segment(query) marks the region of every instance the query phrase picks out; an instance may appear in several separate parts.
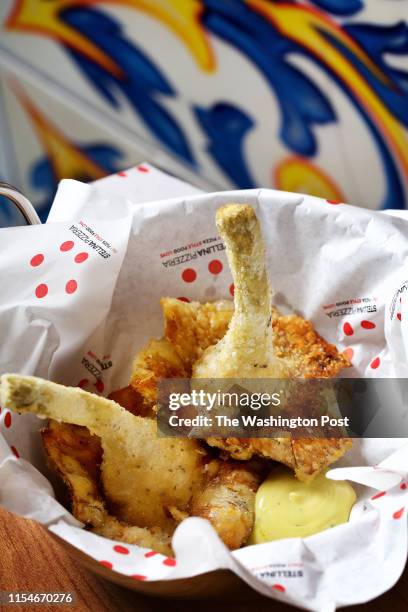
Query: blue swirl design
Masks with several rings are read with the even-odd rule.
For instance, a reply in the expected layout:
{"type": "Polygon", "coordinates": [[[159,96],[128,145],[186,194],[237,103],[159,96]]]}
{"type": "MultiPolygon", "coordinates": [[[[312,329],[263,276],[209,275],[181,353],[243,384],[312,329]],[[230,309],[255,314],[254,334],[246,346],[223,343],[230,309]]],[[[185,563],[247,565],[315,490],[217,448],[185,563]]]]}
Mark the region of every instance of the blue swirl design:
{"type": "MultiPolygon", "coordinates": [[[[204,0],[205,10],[202,20],[207,29],[215,35],[228,42],[249,58],[264,76],[275,94],[281,113],[280,138],[290,150],[300,155],[311,157],[317,153],[318,147],[314,129],[316,125],[336,122],[336,115],[328,97],[304,75],[289,63],[288,54],[294,53],[308,57],[327,73],[347,95],[369,128],[382,160],[386,182],[386,191],[381,208],[404,208],[405,202],[403,187],[394,160],[373,120],[369,117],[352,91],[344,85],[330,69],[317,60],[308,50],[284,36],[268,22],[239,0],[224,0],[221,4],[216,0],[204,0]]],[[[390,68],[384,60],[384,53],[408,54],[407,26],[401,23],[391,27],[350,24],[342,28],[358,42],[394,83],[394,88],[382,83],[345,47],[324,32],[319,32],[337,48],[353,63],[394,115],[406,126],[408,115],[408,73],[390,68]]],[[[321,1],[314,3],[322,8],[338,14],[353,14],[362,8],[362,2],[321,1]]]]}
{"type": "Polygon", "coordinates": [[[222,169],[234,182],[240,188],[253,188],[255,184],[249,172],[245,161],[243,147],[245,135],[254,125],[253,120],[244,112],[231,104],[219,103],[208,110],[197,106],[195,110],[196,116],[209,141],[207,149],[222,169]]]}
{"type": "Polygon", "coordinates": [[[242,3],[235,0],[225,0],[221,3],[216,0],[205,0],[206,11],[203,16],[203,23],[209,31],[227,41],[250,59],[265,77],[276,97],[282,118],[281,122],[280,137],[288,148],[300,155],[311,156],[317,152],[317,142],[313,130],[314,125],[323,124],[336,120],[335,113],[329,101],[310,80],[297,69],[286,62],[286,55],[292,51],[298,51],[298,47],[291,41],[283,37],[265,20],[242,3]]]}
{"type": "Polygon", "coordinates": [[[323,10],[330,13],[338,15],[345,16],[353,15],[359,12],[364,6],[363,0],[313,0],[313,4],[314,4],[323,10]]]}
{"type": "MultiPolygon", "coordinates": [[[[404,207],[403,183],[390,149],[374,119],[370,117],[355,93],[320,59],[299,42],[290,40],[271,22],[242,0],[202,0],[203,11],[200,20],[207,33],[229,44],[249,59],[267,82],[279,108],[280,118],[279,134],[271,134],[271,139],[278,137],[292,153],[310,158],[319,153],[317,127],[335,123],[337,118],[329,96],[290,61],[293,55],[306,57],[329,75],[330,79],[343,91],[367,125],[382,162],[386,184],[386,192],[382,203],[383,207],[404,207]]],[[[117,76],[67,45],[66,49],[95,90],[114,108],[118,108],[121,103],[117,92],[124,94],[135,111],[151,132],[166,148],[191,165],[197,167],[188,138],[180,123],[164,106],[162,100],[176,98],[178,94],[160,69],[132,42],[128,40],[119,22],[91,6],[60,9],[59,18],[94,43],[122,69],[122,76],[117,76]]],[[[401,57],[408,54],[408,36],[407,25],[401,22],[391,26],[378,26],[356,22],[355,17],[365,6],[364,0],[313,0],[313,11],[341,16],[341,29],[358,44],[388,78],[389,82],[383,82],[348,48],[328,32],[318,31],[333,47],[344,55],[398,121],[408,126],[408,72],[391,67],[386,60],[386,53],[401,57]],[[351,23],[345,22],[350,15],[354,18],[351,23]]],[[[257,124],[257,118],[238,108],[229,100],[218,100],[207,109],[202,105],[192,105],[192,110],[198,123],[208,138],[207,150],[222,170],[239,188],[254,185],[244,152],[245,140],[250,132],[257,124]]],[[[305,6],[295,0],[269,0],[277,6],[305,6]]]]}
{"type": "MultiPolygon", "coordinates": [[[[384,27],[361,25],[355,25],[343,28],[363,45],[367,51],[371,51],[371,56],[395,85],[393,89],[380,82],[367,68],[364,64],[354,57],[354,62],[372,88],[387,105],[390,111],[407,127],[408,121],[407,74],[388,67],[382,57],[384,52],[390,52],[399,53],[408,51],[408,28],[403,24],[391,27],[384,27]]],[[[356,108],[369,128],[374,141],[377,145],[382,160],[384,172],[386,179],[386,191],[381,205],[381,209],[395,209],[404,208],[405,199],[403,186],[390,151],[385,144],[375,123],[361,106],[355,95],[351,90],[347,90],[348,97],[353,101],[356,108]]],[[[350,51],[327,33],[321,32],[324,37],[347,58],[352,59],[350,51]]],[[[326,69],[332,78],[342,88],[342,83],[330,72],[326,69]]]]}
{"type": "MultiPolygon", "coordinates": [[[[408,54],[408,25],[401,22],[392,26],[379,26],[368,24],[353,24],[342,27],[366,52],[382,71],[390,79],[392,86],[387,86],[376,78],[359,59],[354,58],[354,63],[358,66],[359,70],[371,87],[387,105],[389,109],[399,120],[404,125],[408,128],[408,73],[390,66],[385,62],[384,54],[399,55],[408,54]]],[[[340,47],[341,53],[350,60],[350,51],[344,47],[340,47]]],[[[332,45],[339,48],[337,41],[331,40],[332,45]]]]}
{"type": "Polygon", "coordinates": [[[119,108],[119,102],[116,96],[116,90],[121,90],[127,98],[138,115],[160,142],[173,152],[191,164],[195,163],[187,137],[177,122],[156,98],[157,94],[174,97],[175,92],[161,71],[132,43],[126,40],[120,24],[111,17],[93,8],[70,8],[61,12],[60,18],[91,40],[111,57],[123,71],[125,78],[118,78],[80,53],[66,47],[66,49],[91,84],[113,108],[119,108]]]}

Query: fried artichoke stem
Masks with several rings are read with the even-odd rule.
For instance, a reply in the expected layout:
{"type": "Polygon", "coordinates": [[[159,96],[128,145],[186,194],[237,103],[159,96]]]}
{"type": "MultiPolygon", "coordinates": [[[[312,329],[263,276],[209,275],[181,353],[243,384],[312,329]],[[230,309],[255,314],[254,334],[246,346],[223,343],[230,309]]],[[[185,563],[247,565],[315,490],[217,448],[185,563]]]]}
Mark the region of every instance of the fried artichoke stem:
{"type": "Polygon", "coordinates": [[[168,515],[166,505],[173,505],[183,509],[188,507],[194,486],[201,486],[202,452],[197,441],[179,438],[171,440],[157,436],[157,426],[155,420],[132,415],[115,402],[92,394],[77,388],[67,387],[35,377],[6,374],[1,377],[0,396],[2,403],[12,410],[22,413],[31,413],[60,422],[83,426],[101,439],[103,454],[101,469],[102,486],[111,509],[124,522],[142,527],[156,526],[166,530],[174,529],[174,522],[168,515]]]}
{"type": "MultiPolygon", "coordinates": [[[[263,471],[257,464],[218,460],[196,440],[158,437],[155,420],[133,415],[115,402],[89,393],[81,389],[67,387],[35,377],[7,374],[0,377],[0,402],[13,411],[36,414],[53,420],[42,434],[48,456],[69,487],[75,516],[101,535],[145,546],[169,554],[171,536],[179,521],[190,515],[200,516],[209,520],[227,546],[237,548],[248,539],[253,524],[255,492],[262,479],[263,471]]],[[[120,399],[124,395],[119,393],[115,395],[120,399]]]]}
{"type": "Polygon", "coordinates": [[[271,319],[271,292],[266,269],[264,244],[259,222],[252,207],[248,205],[230,204],[219,209],[216,215],[216,225],[225,243],[227,255],[234,282],[234,297],[235,309],[227,333],[216,345],[208,348],[193,368],[193,376],[197,378],[272,377],[282,377],[286,374],[283,364],[273,355],[273,345],[271,319]]]}

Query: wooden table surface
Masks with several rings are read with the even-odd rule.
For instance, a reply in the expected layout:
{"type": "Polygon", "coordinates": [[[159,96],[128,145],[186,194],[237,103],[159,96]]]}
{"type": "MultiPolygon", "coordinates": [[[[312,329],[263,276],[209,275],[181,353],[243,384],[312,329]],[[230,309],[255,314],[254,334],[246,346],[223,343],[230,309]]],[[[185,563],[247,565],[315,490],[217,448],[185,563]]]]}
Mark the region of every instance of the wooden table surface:
{"type": "MultiPolygon", "coordinates": [[[[76,604],[68,607],[47,605],[37,606],[8,606],[1,609],[13,611],[40,611],[57,610],[108,612],[126,612],[132,610],[139,612],[202,612],[225,612],[227,602],[220,599],[214,600],[186,601],[150,598],[119,587],[97,577],[73,561],[64,549],[60,546],[38,525],[31,521],[27,521],[0,509],[0,590],[34,592],[64,592],[73,591],[76,595],[76,604]]],[[[399,612],[408,609],[408,567],[399,582],[392,590],[371,603],[343,609],[356,612],[399,612]]],[[[291,608],[256,595],[249,601],[234,601],[229,599],[228,609],[233,607],[234,612],[245,612],[252,607],[259,611],[288,612],[291,608]]]]}

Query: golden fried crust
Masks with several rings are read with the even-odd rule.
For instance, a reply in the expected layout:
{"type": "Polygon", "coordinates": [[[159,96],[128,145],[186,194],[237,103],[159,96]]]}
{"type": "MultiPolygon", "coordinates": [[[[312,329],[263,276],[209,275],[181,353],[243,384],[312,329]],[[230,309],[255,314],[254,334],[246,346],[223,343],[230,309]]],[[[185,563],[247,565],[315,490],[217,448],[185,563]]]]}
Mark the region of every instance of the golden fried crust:
{"type": "Polygon", "coordinates": [[[157,426],[155,420],[132,415],[119,405],[111,400],[89,393],[81,389],[68,387],[34,377],[15,375],[3,375],[1,379],[0,396],[10,409],[18,412],[34,414],[74,425],[81,425],[100,438],[103,451],[101,467],[101,480],[104,496],[112,513],[128,524],[144,527],[156,526],[166,530],[174,529],[175,523],[167,511],[167,506],[174,506],[186,511],[195,487],[200,488],[204,479],[203,466],[205,453],[199,441],[185,438],[165,438],[157,435],[157,426]]]}
{"type": "MultiPolygon", "coordinates": [[[[162,340],[152,340],[135,356],[130,386],[139,393],[144,407],[135,413],[144,416],[155,416],[155,406],[157,402],[157,386],[159,378],[187,378],[191,376],[193,365],[206,349],[220,340],[225,335],[234,310],[233,301],[221,300],[210,303],[191,302],[187,303],[174,298],[161,298],[161,305],[163,310],[165,331],[162,340]]],[[[336,376],[343,368],[350,366],[349,360],[334,346],[325,341],[314,329],[311,323],[296,315],[282,316],[275,307],[272,311],[272,336],[276,356],[289,363],[291,375],[309,378],[323,378],[336,376]]]]}
{"type": "Polygon", "coordinates": [[[352,440],[347,438],[333,438],[329,439],[296,439],[292,440],[292,448],[295,465],[295,473],[299,480],[306,481],[310,480],[316,475],[343,456],[352,446],[352,440]]]}
{"type": "MultiPolygon", "coordinates": [[[[254,497],[253,492],[261,482],[261,469],[249,463],[238,466],[216,459],[211,451],[197,440],[158,437],[154,420],[133,415],[111,400],[94,395],[80,389],[67,387],[37,378],[17,375],[3,375],[0,380],[0,401],[14,411],[51,417],[50,425],[43,433],[44,446],[52,464],[57,470],[70,490],[74,515],[96,532],[107,537],[141,545],[169,554],[170,538],[178,522],[191,514],[209,519],[227,545],[241,546],[252,527],[254,497]]],[[[127,403],[135,400],[126,388],[113,395],[127,403]]]]}
{"type": "Polygon", "coordinates": [[[135,390],[135,388],[130,385],[113,392],[108,395],[108,398],[124,407],[127,411],[137,416],[146,416],[149,414],[149,410],[144,401],[140,393],[135,390]]]}
{"type": "Polygon", "coordinates": [[[207,347],[215,343],[224,335],[229,323],[233,309],[233,303],[227,300],[203,304],[197,302],[187,303],[171,298],[162,298],[161,303],[165,321],[165,337],[159,340],[150,340],[145,347],[138,352],[133,362],[130,386],[141,396],[143,405],[142,416],[155,416],[155,406],[157,402],[157,386],[159,378],[190,378],[193,364],[207,347]]]}
{"type": "Polygon", "coordinates": [[[165,326],[164,337],[171,343],[190,375],[192,366],[206,348],[216,343],[226,332],[234,309],[232,301],[226,300],[220,300],[215,302],[202,304],[198,302],[187,303],[173,298],[162,298],[160,302],[164,317],[165,326]]]}
{"type": "MultiPolygon", "coordinates": [[[[191,371],[192,365],[205,349],[214,344],[223,337],[227,329],[234,310],[233,301],[222,300],[210,303],[190,302],[186,303],[174,298],[162,298],[161,302],[165,323],[165,338],[171,343],[182,360],[185,370],[191,371]]],[[[277,309],[272,308],[272,336],[276,356],[293,362],[291,376],[301,376],[307,378],[319,378],[334,377],[343,369],[351,365],[347,357],[338,351],[336,347],[325,340],[316,332],[310,322],[297,315],[281,315],[277,309]]],[[[154,357],[149,353],[153,362],[154,357]]]]}
{"type": "Polygon", "coordinates": [[[266,438],[246,439],[228,438],[224,439],[212,437],[205,440],[209,445],[218,448],[234,459],[249,460],[255,456],[271,459],[288,466],[294,471],[299,480],[308,481],[343,456],[345,452],[351,448],[352,440],[345,438],[317,439],[266,438]]]}
{"type": "Polygon", "coordinates": [[[51,465],[60,475],[68,486],[70,493],[73,513],[76,518],[86,524],[97,526],[103,522],[106,512],[99,488],[100,476],[100,467],[102,459],[102,449],[99,438],[90,434],[87,428],[63,423],[50,420],[48,427],[41,432],[43,443],[51,465]]]}
{"type": "Polygon", "coordinates": [[[102,458],[102,449],[99,438],[90,434],[87,428],[54,421],[50,420],[48,427],[41,432],[44,445],[51,467],[57,471],[67,486],[70,494],[73,515],[82,522],[92,531],[109,538],[153,549],[167,555],[172,554],[170,543],[171,538],[169,534],[158,528],[140,528],[124,523],[108,513],[100,488],[100,466],[102,458]]]}
{"type": "Polygon", "coordinates": [[[210,521],[218,533],[222,534],[223,541],[231,549],[236,549],[246,542],[252,531],[254,520],[255,494],[265,474],[265,465],[248,462],[243,463],[227,461],[220,464],[217,474],[202,491],[197,493],[193,498],[191,506],[191,514],[205,518],[210,521]]]}
{"type": "MultiPolygon", "coordinates": [[[[154,406],[157,400],[158,371],[165,377],[187,377],[191,375],[193,364],[208,347],[213,345],[225,334],[233,313],[233,303],[225,300],[211,303],[185,302],[172,298],[162,298],[161,302],[165,323],[165,337],[161,340],[152,341],[136,357],[135,364],[144,363],[143,380],[138,379],[138,371],[134,368],[131,385],[138,389],[154,416],[154,406]]],[[[272,308],[272,339],[276,356],[290,365],[291,377],[318,378],[333,377],[350,364],[346,357],[338,352],[337,348],[323,339],[314,329],[311,323],[296,315],[281,315],[277,309],[272,308]]],[[[299,479],[307,480],[338,459],[350,448],[352,442],[346,439],[292,440],[287,438],[271,439],[259,439],[216,438],[212,437],[205,440],[209,445],[221,449],[234,459],[247,460],[256,455],[280,462],[295,470],[299,479]]]]}
{"type": "Polygon", "coordinates": [[[205,440],[211,446],[216,447],[228,453],[232,458],[242,460],[249,460],[255,455],[273,460],[284,464],[295,470],[296,465],[290,438],[277,438],[273,439],[265,438],[222,438],[210,437],[205,440]]]}
{"type": "Polygon", "coordinates": [[[290,360],[292,364],[293,376],[300,376],[304,378],[328,378],[336,376],[341,370],[351,365],[349,361],[344,354],[339,353],[336,347],[325,340],[316,332],[310,322],[296,315],[281,316],[278,311],[274,308],[272,321],[274,349],[277,357],[290,360]]]}
{"type": "Polygon", "coordinates": [[[189,374],[175,348],[170,341],[165,338],[160,340],[151,339],[148,343],[136,356],[133,363],[130,384],[140,395],[144,404],[144,415],[155,416],[154,407],[157,402],[157,386],[159,378],[187,378],[189,374]]]}
{"type": "MultiPolygon", "coordinates": [[[[323,339],[314,329],[311,323],[296,315],[281,315],[277,309],[272,309],[272,327],[274,348],[276,356],[290,363],[291,375],[308,378],[324,378],[336,376],[343,368],[351,366],[344,354],[339,353],[336,347],[323,339]]],[[[320,471],[342,456],[351,445],[351,441],[346,439],[310,440],[268,439],[212,438],[207,439],[208,444],[223,450],[235,459],[248,460],[254,455],[271,458],[294,469],[299,479],[306,480],[320,471]]],[[[165,339],[175,344],[175,349],[184,356],[183,368],[190,371],[195,358],[199,357],[206,348],[220,339],[226,330],[233,312],[233,303],[224,301],[207,304],[201,304],[197,302],[185,303],[173,298],[163,298],[161,302],[165,320],[165,339]],[[199,333],[194,331],[199,324],[199,333]]]]}

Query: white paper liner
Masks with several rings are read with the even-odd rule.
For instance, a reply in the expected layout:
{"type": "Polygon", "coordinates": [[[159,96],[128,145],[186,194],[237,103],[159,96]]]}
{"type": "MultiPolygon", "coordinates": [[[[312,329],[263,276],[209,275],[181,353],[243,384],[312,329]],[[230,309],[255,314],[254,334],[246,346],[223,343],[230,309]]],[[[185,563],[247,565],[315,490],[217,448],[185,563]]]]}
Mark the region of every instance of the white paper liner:
{"type": "MultiPolygon", "coordinates": [[[[87,186],[70,180],[61,182],[47,225],[2,230],[0,325],[0,371],[34,374],[103,394],[127,384],[132,357],[151,336],[161,336],[163,324],[158,299],[166,295],[204,301],[231,297],[231,277],[214,222],[215,209],[228,202],[249,202],[257,209],[267,247],[269,269],[277,306],[284,312],[296,312],[312,321],[319,333],[352,356],[353,367],[347,376],[407,376],[406,262],[408,254],[408,215],[392,215],[330,203],[317,198],[268,190],[258,190],[200,194],[198,190],[145,164],[87,186]]],[[[284,540],[228,552],[208,522],[192,517],[180,524],[172,540],[177,562],[133,545],[116,543],[81,529],[79,523],[53,498],[51,485],[41,473],[48,474],[38,432],[44,422],[32,416],[11,414],[4,406],[0,416],[0,504],[13,512],[39,521],[83,552],[120,573],[151,581],[192,576],[219,568],[229,568],[260,593],[308,609],[328,612],[339,606],[363,602],[378,596],[398,581],[407,557],[408,445],[404,438],[356,441],[352,450],[337,464],[331,475],[367,485],[356,485],[358,498],[349,523],[304,539],[284,540]]]]}

